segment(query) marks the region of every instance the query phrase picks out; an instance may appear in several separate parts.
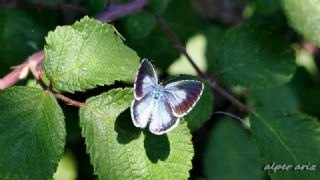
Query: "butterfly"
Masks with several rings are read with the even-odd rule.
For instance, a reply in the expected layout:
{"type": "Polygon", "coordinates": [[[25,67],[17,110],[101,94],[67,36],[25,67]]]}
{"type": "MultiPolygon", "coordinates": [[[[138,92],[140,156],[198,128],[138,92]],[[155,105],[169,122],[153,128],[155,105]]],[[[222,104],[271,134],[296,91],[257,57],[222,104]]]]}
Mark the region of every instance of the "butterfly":
{"type": "Polygon", "coordinates": [[[190,112],[200,98],[202,94],[204,86],[202,82],[194,80],[183,80],[169,83],[165,85],[159,84],[157,75],[154,67],[147,59],[143,59],[137,73],[134,85],[134,99],[131,104],[131,115],[134,125],[140,128],[144,128],[149,124],[149,129],[153,134],[160,135],[167,133],[176,127],[179,123],[180,118],[190,112]]]}

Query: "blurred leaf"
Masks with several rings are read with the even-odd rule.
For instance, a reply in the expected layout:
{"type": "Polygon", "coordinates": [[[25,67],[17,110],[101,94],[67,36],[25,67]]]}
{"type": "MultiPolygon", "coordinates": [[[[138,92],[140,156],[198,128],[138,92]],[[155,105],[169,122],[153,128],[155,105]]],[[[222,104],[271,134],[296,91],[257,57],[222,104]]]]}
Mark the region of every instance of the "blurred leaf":
{"type": "Polygon", "coordinates": [[[239,125],[234,119],[229,119],[225,118],[227,119],[222,119],[212,131],[209,138],[205,153],[203,157],[204,165],[204,170],[205,174],[208,179],[240,179],[253,180],[262,179],[265,173],[261,170],[262,164],[258,151],[250,136],[239,125]]]}
{"type": "Polygon", "coordinates": [[[44,31],[28,14],[21,11],[10,9],[3,9],[3,7],[0,11],[0,43],[1,41],[0,50],[1,63],[0,68],[0,77],[11,71],[10,67],[15,66],[21,63],[31,54],[36,51],[41,49],[43,44],[44,31]]]}
{"type": "Polygon", "coordinates": [[[262,89],[253,90],[252,97],[253,101],[254,101],[256,106],[259,107],[274,108],[286,110],[290,110],[295,111],[293,110],[298,110],[299,106],[299,101],[295,93],[291,87],[287,84],[272,88],[262,89]]]}
{"type": "Polygon", "coordinates": [[[128,35],[129,36],[133,38],[139,39],[148,36],[156,25],[156,22],[154,18],[150,13],[145,12],[141,11],[143,12],[138,12],[128,16],[125,22],[125,26],[124,30],[127,31],[128,35]]]}
{"type": "MultiPolygon", "coordinates": [[[[164,71],[166,71],[169,65],[176,59],[180,56],[180,52],[175,48],[169,38],[158,25],[149,35],[144,38],[138,40],[133,36],[126,34],[126,30],[120,31],[125,33],[126,43],[131,47],[136,50],[141,57],[145,57],[153,61],[156,67],[164,71]]],[[[169,2],[165,10],[161,15],[165,20],[173,31],[184,44],[189,37],[199,30],[199,24],[193,11],[191,4],[189,0],[175,0],[169,2]]]]}
{"type": "Polygon", "coordinates": [[[259,149],[260,153],[266,164],[272,165],[273,163],[280,164],[293,165],[292,169],[288,171],[278,171],[276,172],[268,171],[272,179],[318,179],[320,175],[320,171],[317,166],[316,171],[295,171],[293,166],[300,165],[305,165],[309,163],[314,164],[318,166],[320,162],[320,125],[315,118],[306,115],[298,112],[294,112],[278,110],[264,109],[261,108],[252,114],[251,119],[251,127],[259,149]]]}
{"type": "Polygon", "coordinates": [[[295,61],[294,53],[289,44],[283,40],[277,31],[268,26],[268,23],[259,21],[261,22],[251,22],[231,29],[226,34],[221,55],[219,59],[222,70],[222,77],[225,82],[231,85],[239,85],[256,88],[269,87],[273,87],[288,82],[292,77],[295,70],[295,66],[294,59],[295,61]]]}
{"type": "MultiPolygon", "coordinates": [[[[144,11],[139,11],[129,16],[124,18],[121,22],[123,26],[123,31],[128,37],[133,39],[133,41],[136,39],[146,38],[153,31],[156,26],[157,23],[154,17],[150,12],[144,11]]],[[[160,13],[164,11],[168,3],[168,0],[148,0],[149,2],[146,8],[152,12],[156,13],[160,13]]],[[[128,0],[123,0],[123,4],[124,2],[128,3],[128,0]]]]}
{"type": "Polygon", "coordinates": [[[57,170],[53,176],[54,180],[76,180],[77,178],[77,166],[76,161],[74,156],[71,152],[67,151],[68,152],[64,153],[59,163],[57,170]]]}
{"type": "Polygon", "coordinates": [[[302,105],[301,109],[302,111],[316,117],[320,118],[320,113],[319,109],[320,105],[320,88],[319,86],[316,88],[306,90],[302,95],[301,93],[301,107],[302,105]]]}
{"type": "Polygon", "coordinates": [[[163,12],[167,6],[170,0],[149,0],[149,2],[148,7],[149,7],[151,11],[159,13],[163,12]]]}
{"type": "Polygon", "coordinates": [[[95,172],[102,179],[186,179],[190,176],[188,171],[192,168],[191,161],[193,154],[193,147],[191,141],[191,135],[186,123],[182,121],[177,128],[167,134],[159,136],[151,134],[148,130],[141,131],[133,125],[130,114],[130,105],[133,98],[133,91],[130,89],[115,89],[92,98],[88,99],[85,106],[80,109],[80,122],[82,129],[82,133],[85,138],[87,146],[87,150],[90,155],[92,164],[94,165],[95,172]]]}
{"type": "Polygon", "coordinates": [[[101,23],[95,20],[85,17],[80,21],[71,26],[57,27],[55,31],[49,33],[46,39],[47,43],[45,47],[45,60],[44,65],[46,73],[52,83],[53,87],[67,92],[82,91],[93,88],[97,85],[113,84],[115,80],[133,81],[138,66],[139,58],[133,50],[124,45],[120,38],[116,35],[111,25],[101,23]]]}
{"type": "Polygon", "coordinates": [[[102,12],[106,7],[107,9],[107,5],[108,1],[104,0],[94,0],[86,1],[88,0],[83,0],[83,3],[86,5],[87,9],[88,7],[89,15],[95,15],[102,12]]]}
{"type": "MultiPolygon", "coordinates": [[[[188,40],[186,45],[186,49],[191,58],[192,58],[194,62],[201,70],[205,72],[207,68],[207,64],[204,51],[205,51],[206,44],[206,40],[203,34],[197,34],[188,40]]],[[[196,76],[197,74],[196,70],[192,66],[184,55],[181,55],[180,58],[175,61],[168,69],[168,73],[171,74],[188,74],[196,76]]]]}
{"type": "Polygon", "coordinates": [[[296,62],[298,66],[302,66],[306,68],[306,69],[310,74],[315,75],[318,73],[318,69],[317,67],[315,58],[313,53],[310,52],[298,45],[297,44],[294,48],[296,53],[296,62]]]}
{"type": "Polygon", "coordinates": [[[208,72],[212,74],[214,74],[218,72],[221,68],[220,66],[219,68],[219,53],[221,52],[223,43],[224,36],[226,31],[225,28],[222,27],[217,25],[211,25],[206,29],[206,33],[205,33],[207,40],[206,54],[208,65],[208,72]]]}
{"type": "Polygon", "coordinates": [[[281,5],[280,0],[256,0],[256,10],[259,14],[266,15],[271,15],[276,12],[281,10],[281,5]]]}
{"type": "Polygon", "coordinates": [[[25,87],[14,87],[0,91],[0,148],[0,179],[50,179],[55,171],[64,149],[66,133],[63,113],[56,100],[52,95],[37,88],[25,87]]]}
{"type": "Polygon", "coordinates": [[[303,0],[305,1],[297,0],[281,0],[283,7],[289,21],[289,22],[296,31],[303,35],[306,39],[319,46],[320,46],[320,41],[319,30],[320,32],[319,18],[318,14],[320,14],[320,0],[303,0]]]}
{"type": "Polygon", "coordinates": [[[299,97],[304,94],[305,94],[307,90],[311,88],[315,88],[314,85],[314,83],[311,76],[308,71],[307,71],[305,67],[298,66],[297,70],[296,70],[295,74],[290,83],[290,84],[295,92],[299,97]]]}
{"type": "Polygon", "coordinates": [[[320,112],[319,110],[320,104],[320,89],[319,85],[316,84],[309,73],[306,69],[305,67],[298,67],[296,72],[295,75],[290,83],[290,84],[299,100],[300,105],[300,109],[304,112],[308,114],[317,117],[319,120],[320,116],[320,112]]]}

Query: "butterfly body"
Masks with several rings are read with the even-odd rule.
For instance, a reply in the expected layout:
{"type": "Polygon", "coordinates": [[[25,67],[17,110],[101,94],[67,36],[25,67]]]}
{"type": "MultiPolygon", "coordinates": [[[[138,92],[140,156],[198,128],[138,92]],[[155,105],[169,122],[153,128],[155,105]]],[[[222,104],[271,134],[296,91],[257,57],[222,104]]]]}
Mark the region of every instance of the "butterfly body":
{"type": "Polygon", "coordinates": [[[164,94],[164,89],[162,85],[157,85],[155,86],[154,87],[154,88],[151,93],[152,93],[153,98],[157,99],[161,98],[164,94]]]}
{"type": "Polygon", "coordinates": [[[131,105],[131,115],[134,125],[140,128],[144,128],[148,125],[151,132],[155,134],[160,135],[168,132],[178,125],[179,119],[188,113],[193,107],[199,99],[203,90],[203,83],[192,80],[184,80],[170,83],[166,85],[159,84],[157,76],[153,66],[148,60],[144,59],[141,63],[136,78],[134,88],[134,94],[135,98],[131,105]]]}

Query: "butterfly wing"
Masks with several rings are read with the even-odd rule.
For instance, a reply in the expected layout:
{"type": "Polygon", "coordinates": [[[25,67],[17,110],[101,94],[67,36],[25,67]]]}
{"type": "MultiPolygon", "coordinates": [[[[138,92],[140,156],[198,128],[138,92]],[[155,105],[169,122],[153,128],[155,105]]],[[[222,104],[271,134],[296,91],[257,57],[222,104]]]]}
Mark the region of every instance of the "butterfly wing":
{"type": "Polygon", "coordinates": [[[139,100],[147,94],[152,91],[154,87],[158,84],[158,79],[157,75],[153,66],[147,59],[143,59],[141,63],[135,79],[134,87],[135,93],[134,91],[135,99],[138,100],[139,100]]]}
{"type": "Polygon", "coordinates": [[[145,128],[150,120],[154,106],[155,100],[152,96],[153,95],[147,95],[143,97],[139,100],[133,100],[132,104],[131,105],[131,115],[133,122],[136,127],[145,128]]]}
{"type": "Polygon", "coordinates": [[[155,134],[160,135],[168,132],[178,125],[179,122],[179,118],[175,116],[174,115],[171,107],[169,103],[165,97],[163,96],[162,98],[156,99],[154,104],[154,108],[151,115],[150,123],[149,128],[150,132],[154,133],[155,134]]]}
{"type": "Polygon", "coordinates": [[[164,88],[164,93],[173,110],[173,114],[178,117],[181,117],[185,115],[192,109],[199,99],[200,98],[203,91],[204,86],[201,82],[193,80],[181,80],[183,81],[179,81],[167,84],[164,88]]]}

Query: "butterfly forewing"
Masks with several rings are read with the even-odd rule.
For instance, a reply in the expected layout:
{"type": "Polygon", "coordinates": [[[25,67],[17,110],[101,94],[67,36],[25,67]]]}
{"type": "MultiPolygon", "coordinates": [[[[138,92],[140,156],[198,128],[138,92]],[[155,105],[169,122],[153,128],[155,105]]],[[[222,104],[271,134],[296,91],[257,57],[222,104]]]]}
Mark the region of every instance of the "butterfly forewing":
{"type": "Polygon", "coordinates": [[[139,68],[136,78],[134,87],[135,91],[135,99],[139,100],[147,94],[151,92],[156,84],[157,86],[158,84],[158,78],[153,66],[148,60],[144,59],[143,59],[139,68]]]}
{"type": "Polygon", "coordinates": [[[173,114],[178,117],[181,117],[187,114],[193,107],[199,99],[202,93],[204,86],[201,82],[193,80],[181,80],[183,81],[179,81],[167,84],[164,88],[164,93],[173,110],[173,114]]]}
{"type": "Polygon", "coordinates": [[[173,112],[171,107],[169,103],[165,97],[163,95],[163,97],[156,100],[154,105],[154,109],[152,112],[150,122],[149,130],[153,133],[159,135],[163,134],[169,131],[175,127],[176,127],[179,121],[179,118],[173,115],[173,112]]]}
{"type": "Polygon", "coordinates": [[[179,118],[185,115],[189,112],[199,99],[203,90],[203,85],[200,81],[186,80],[170,83],[164,87],[158,84],[158,77],[152,64],[146,59],[142,60],[142,61],[137,74],[134,87],[134,94],[135,98],[131,105],[131,115],[133,122],[136,127],[145,128],[149,123],[149,130],[153,133],[159,135],[166,133],[176,127],[179,122],[179,118]]]}

